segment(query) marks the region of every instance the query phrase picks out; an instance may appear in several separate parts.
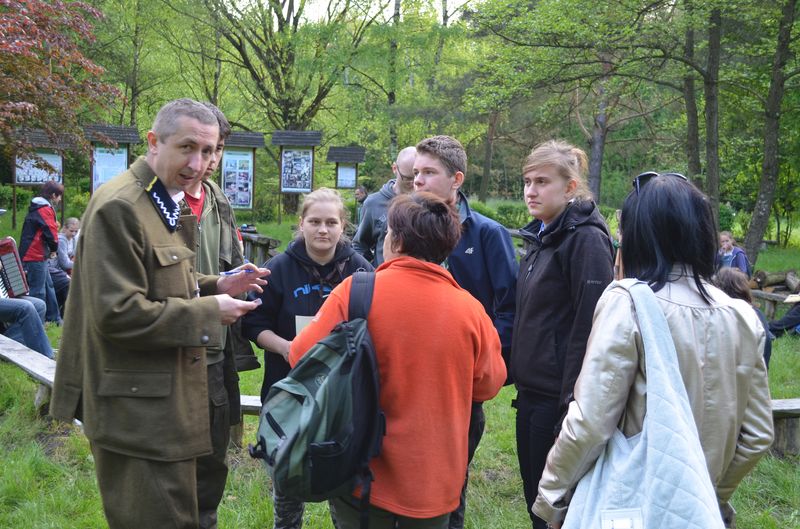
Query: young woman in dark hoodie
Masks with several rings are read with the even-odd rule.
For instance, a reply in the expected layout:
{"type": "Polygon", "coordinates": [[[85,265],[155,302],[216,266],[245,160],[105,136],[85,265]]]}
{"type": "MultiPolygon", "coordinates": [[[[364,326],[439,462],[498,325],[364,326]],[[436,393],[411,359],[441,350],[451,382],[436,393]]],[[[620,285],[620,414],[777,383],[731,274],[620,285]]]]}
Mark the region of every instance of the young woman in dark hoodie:
{"type": "MultiPolygon", "coordinates": [[[[271,272],[269,282],[261,295],[262,305],[243,318],[242,333],[265,351],[265,370],[260,399],[264,401],[271,385],[285,377],[290,369],[287,359],[290,345],[298,330],[315,315],[332,289],[347,277],[360,270],[372,271],[373,267],[361,255],[356,253],[344,233],[346,211],[340,195],[334,190],[322,188],[307,195],[304,199],[296,238],[288,246],[285,252],[276,256],[265,265],[271,272]]],[[[293,529],[301,526],[304,507],[302,502],[274,495],[274,529],[293,529]]]]}
{"type": "MultiPolygon", "coordinates": [[[[514,324],[510,371],[518,391],[514,405],[517,409],[516,428],[518,456],[528,513],[537,495],[537,488],[548,453],[554,442],[562,419],[572,398],[572,390],[581,367],[596,302],[613,278],[613,245],[606,223],[592,199],[584,178],[588,161],[583,151],[563,141],[548,141],[535,147],[526,160],[523,169],[524,199],[533,220],[523,231],[530,248],[521,262],[517,284],[517,308],[514,324]]],[[[546,522],[530,513],[533,529],[546,529],[546,522]]]]}

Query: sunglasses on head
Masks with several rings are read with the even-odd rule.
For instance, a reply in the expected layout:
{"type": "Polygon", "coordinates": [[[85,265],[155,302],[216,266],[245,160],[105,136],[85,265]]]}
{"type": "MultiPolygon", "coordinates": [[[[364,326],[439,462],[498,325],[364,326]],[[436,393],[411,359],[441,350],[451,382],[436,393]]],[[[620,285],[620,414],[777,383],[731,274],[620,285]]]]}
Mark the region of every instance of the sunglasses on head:
{"type": "Polygon", "coordinates": [[[682,174],[673,172],[661,173],[656,172],[652,171],[647,171],[649,172],[644,172],[635,177],[632,182],[634,190],[636,191],[637,195],[640,193],[641,188],[645,186],[651,179],[657,176],[669,176],[676,177],[688,182],[688,178],[682,174]]]}

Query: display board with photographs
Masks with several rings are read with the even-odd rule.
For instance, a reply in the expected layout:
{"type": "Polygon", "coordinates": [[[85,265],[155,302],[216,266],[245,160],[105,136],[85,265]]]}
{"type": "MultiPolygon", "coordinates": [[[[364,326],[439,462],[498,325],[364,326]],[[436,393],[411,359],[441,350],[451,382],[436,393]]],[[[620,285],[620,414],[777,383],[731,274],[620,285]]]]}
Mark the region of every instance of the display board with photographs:
{"type": "Polygon", "coordinates": [[[50,180],[54,180],[60,183],[62,181],[63,165],[63,157],[56,151],[52,150],[36,149],[36,155],[49,164],[56,172],[52,172],[42,167],[37,166],[35,159],[24,159],[17,157],[16,160],[14,183],[20,185],[41,185],[50,180]]]}
{"type": "Polygon", "coordinates": [[[281,192],[286,193],[307,193],[312,191],[313,169],[313,149],[309,148],[283,148],[281,152],[281,192]]]}
{"type": "Polygon", "coordinates": [[[94,144],[93,149],[92,176],[92,192],[96,191],[100,186],[128,169],[128,149],[127,144],[117,148],[106,147],[94,144]]]}
{"type": "Polygon", "coordinates": [[[243,149],[225,148],[223,154],[221,176],[221,186],[232,207],[238,209],[252,209],[253,205],[254,159],[253,149],[243,149]]]}
{"type": "Polygon", "coordinates": [[[357,168],[355,164],[341,164],[337,164],[337,188],[348,189],[353,189],[356,187],[357,173],[357,168]]]}

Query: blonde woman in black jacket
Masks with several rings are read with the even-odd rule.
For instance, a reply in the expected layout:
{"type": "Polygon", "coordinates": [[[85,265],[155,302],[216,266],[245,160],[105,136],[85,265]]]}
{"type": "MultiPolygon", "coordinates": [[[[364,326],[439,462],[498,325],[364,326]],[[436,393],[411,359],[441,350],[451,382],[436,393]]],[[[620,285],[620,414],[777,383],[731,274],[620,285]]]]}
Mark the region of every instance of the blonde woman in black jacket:
{"type": "MultiPolygon", "coordinates": [[[[521,262],[517,284],[517,310],[514,323],[510,371],[519,392],[515,401],[518,457],[528,512],[534,502],[547,455],[555,440],[558,428],[572,396],[572,389],[581,367],[596,302],[613,278],[613,245],[607,226],[592,198],[585,181],[586,156],[583,151],[563,141],[549,141],[534,147],[523,166],[524,198],[533,220],[523,231],[529,243],[529,251],[521,262]]],[[[533,529],[546,529],[546,522],[530,513],[533,529]]]]}

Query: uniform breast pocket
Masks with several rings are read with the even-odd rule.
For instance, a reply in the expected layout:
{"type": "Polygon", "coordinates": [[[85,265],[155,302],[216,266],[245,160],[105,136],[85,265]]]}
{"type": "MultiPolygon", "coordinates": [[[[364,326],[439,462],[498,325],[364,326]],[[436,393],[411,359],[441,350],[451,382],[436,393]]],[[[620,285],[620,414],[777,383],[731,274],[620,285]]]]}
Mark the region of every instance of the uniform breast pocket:
{"type": "Polygon", "coordinates": [[[184,246],[168,245],[170,246],[154,246],[155,266],[151,273],[151,299],[165,299],[169,297],[187,298],[193,295],[195,287],[194,264],[195,253],[184,246]]]}

